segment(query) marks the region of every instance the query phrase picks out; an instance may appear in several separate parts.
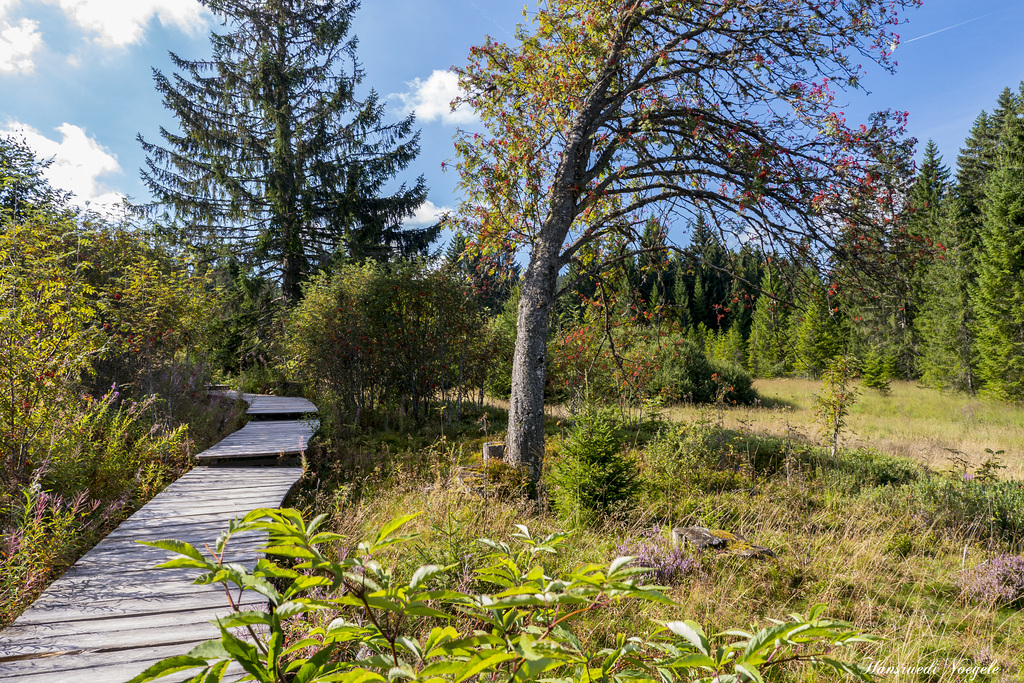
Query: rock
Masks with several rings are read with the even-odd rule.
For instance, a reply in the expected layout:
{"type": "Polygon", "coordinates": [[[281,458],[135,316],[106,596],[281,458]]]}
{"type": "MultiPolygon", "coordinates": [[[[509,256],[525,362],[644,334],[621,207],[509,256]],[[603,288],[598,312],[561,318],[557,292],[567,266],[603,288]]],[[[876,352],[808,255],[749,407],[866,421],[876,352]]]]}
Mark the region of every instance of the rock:
{"type": "Polygon", "coordinates": [[[700,550],[711,548],[715,550],[744,557],[754,557],[758,558],[775,557],[774,553],[769,549],[749,543],[743,536],[722,530],[713,530],[698,526],[672,528],[672,541],[677,545],[690,544],[700,550]]]}

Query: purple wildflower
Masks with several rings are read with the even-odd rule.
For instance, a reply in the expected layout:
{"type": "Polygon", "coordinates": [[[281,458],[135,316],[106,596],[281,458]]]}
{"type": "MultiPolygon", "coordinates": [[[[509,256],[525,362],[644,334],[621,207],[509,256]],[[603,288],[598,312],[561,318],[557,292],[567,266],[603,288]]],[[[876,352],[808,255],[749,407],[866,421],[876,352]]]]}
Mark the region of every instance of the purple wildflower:
{"type": "Polygon", "coordinates": [[[1024,557],[1010,554],[1000,554],[992,559],[967,571],[960,576],[959,584],[965,595],[980,601],[997,604],[1010,605],[1024,600],[1024,557]]]}
{"type": "Polygon", "coordinates": [[[634,558],[633,565],[651,569],[649,573],[638,575],[638,579],[666,586],[680,584],[687,576],[698,572],[701,564],[685,554],[683,548],[669,545],[660,539],[647,541],[636,541],[616,546],[616,554],[620,556],[630,556],[634,558]]]}

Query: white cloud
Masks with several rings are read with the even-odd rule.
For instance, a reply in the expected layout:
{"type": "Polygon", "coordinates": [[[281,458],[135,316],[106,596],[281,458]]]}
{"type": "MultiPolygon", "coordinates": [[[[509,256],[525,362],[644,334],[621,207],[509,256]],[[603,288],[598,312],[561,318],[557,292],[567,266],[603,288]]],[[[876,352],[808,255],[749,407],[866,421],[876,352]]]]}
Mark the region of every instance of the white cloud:
{"type": "Polygon", "coordinates": [[[413,217],[405,221],[404,225],[407,227],[424,227],[431,226],[437,223],[444,214],[450,212],[451,209],[443,206],[439,207],[427,200],[417,209],[413,217]]]}
{"type": "Polygon", "coordinates": [[[197,0],[45,0],[58,5],[71,20],[86,31],[96,35],[96,42],[105,47],[123,47],[140,41],[148,23],[155,17],[165,26],[175,26],[186,32],[196,32],[206,27],[209,14],[197,0]]]}
{"type": "Polygon", "coordinates": [[[461,94],[455,73],[445,71],[435,70],[425,81],[417,78],[406,84],[410,86],[410,91],[403,93],[396,93],[388,96],[400,99],[403,105],[401,114],[406,115],[414,111],[419,121],[432,121],[436,119],[446,124],[456,125],[473,123],[478,120],[476,114],[469,105],[464,104],[453,112],[450,103],[461,94]]]}
{"type": "Polygon", "coordinates": [[[0,73],[30,73],[35,66],[31,55],[42,45],[42,37],[38,30],[38,22],[22,18],[16,25],[3,20],[8,7],[0,3],[0,73]]]}
{"type": "Polygon", "coordinates": [[[0,128],[0,135],[16,137],[25,141],[41,160],[53,159],[44,174],[54,188],[72,192],[81,206],[88,201],[93,210],[104,204],[119,204],[124,197],[121,193],[111,190],[98,180],[101,175],[121,172],[117,159],[79,127],[66,122],[56,129],[62,136],[60,140],[52,140],[33,128],[16,122],[9,122],[4,128],[0,128]]]}

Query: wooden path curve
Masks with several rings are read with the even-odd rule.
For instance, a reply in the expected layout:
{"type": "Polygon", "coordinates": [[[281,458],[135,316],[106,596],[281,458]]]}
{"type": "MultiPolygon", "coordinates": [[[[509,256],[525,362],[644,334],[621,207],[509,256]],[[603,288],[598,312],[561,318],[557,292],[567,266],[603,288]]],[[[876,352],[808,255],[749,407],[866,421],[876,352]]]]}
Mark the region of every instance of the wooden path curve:
{"type": "MultiPolygon", "coordinates": [[[[134,542],[170,538],[187,541],[200,548],[214,543],[230,521],[260,507],[279,507],[301,476],[300,467],[255,467],[236,464],[302,452],[314,429],[307,423],[294,420],[271,421],[273,417],[315,412],[315,406],[301,399],[245,395],[246,399],[266,421],[252,422],[197,457],[202,461],[220,463],[218,467],[200,466],[186,473],[115,529],[46,590],[10,627],[0,633],[0,681],[67,683],[115,683],[126,681],[165,657],[187,653],[195,644],[218,636],[218,630],[208,621],[231,611],[221,587],[193,585],[195,570],[159,570],[152,568],[170,557],[169,553],[134,542]]],[[[235,536],[228,548],[228,561],[254,565],[263,538],[235,536]]],[[[262,605],[260,595],[243,595],[242,604],[262,605]]],[[[160,680],[183,680],[185,675],[160,680]]]]}

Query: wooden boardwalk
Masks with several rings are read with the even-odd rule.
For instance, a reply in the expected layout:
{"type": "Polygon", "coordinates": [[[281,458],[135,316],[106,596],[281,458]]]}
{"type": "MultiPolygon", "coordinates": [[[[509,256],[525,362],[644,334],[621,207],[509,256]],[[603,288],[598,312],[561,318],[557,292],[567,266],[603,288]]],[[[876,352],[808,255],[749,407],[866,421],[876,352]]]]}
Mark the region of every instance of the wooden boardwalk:
{"type": "MultiPolygon", "coordinates": [[[[215,542],[230,520],[257,508],[279,506],[301,475],[301,467],[248,467],[225,463],[235,456],[243,461],[299,452],[308,441],[313,429],[306,423],[290,420],[250,423],[200,456],[213,452],[220,467],[198,467],[185,474],[118,527],[53,584],[9,628],[0,633],[0,681],[92,683],[114,683],[127,680],[166,656],[183,654],[198,643],[218,636],[218,630],[208,620],[230,612],[222,587],[192,585],[195,570],[157,570],[152,568],[172,555],[134,541],[172,538],[187,541],[200,548],[215,542]]],[[[229,546],[228,560],[254,565],[263,538],[236,536],[229,546]]],[[[281,401],[264,400],[261,409],[269,412],[275,402],[289,418],[294,414],[294,398],[281,401]]],[[[243,604],[262,604],[259,595],[246,595],[243,604]]],[[[248,397],[258,401],[276,397],[248,397]]],[[[165,680],[183,680],[183,675],[165,680]]]]}

